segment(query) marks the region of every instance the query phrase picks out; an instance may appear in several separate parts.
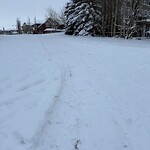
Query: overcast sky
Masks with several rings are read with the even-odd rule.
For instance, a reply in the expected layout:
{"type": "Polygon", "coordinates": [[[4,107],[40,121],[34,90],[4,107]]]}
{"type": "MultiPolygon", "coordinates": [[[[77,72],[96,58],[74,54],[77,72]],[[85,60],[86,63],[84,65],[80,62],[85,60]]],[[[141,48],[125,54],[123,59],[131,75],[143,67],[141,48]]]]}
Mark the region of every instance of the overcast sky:
{"type": "Polygon", "coordinates": [[[20,17],[21,21],[23,22],[28,20],[28,15],[33,23],[34,17],[35,15],[38,21],[39,20],[43,20],[45,19],[46,9],[51,6],[55,11],[60,12],[61,8],[62,9],[66,2],[70,1],[68,0],[0,0],[0,28],[1,30],[4,26],[7,30],[7,28],[14,28],[14,26],[16,23],[16,18],[19,17],[20,17]]]}

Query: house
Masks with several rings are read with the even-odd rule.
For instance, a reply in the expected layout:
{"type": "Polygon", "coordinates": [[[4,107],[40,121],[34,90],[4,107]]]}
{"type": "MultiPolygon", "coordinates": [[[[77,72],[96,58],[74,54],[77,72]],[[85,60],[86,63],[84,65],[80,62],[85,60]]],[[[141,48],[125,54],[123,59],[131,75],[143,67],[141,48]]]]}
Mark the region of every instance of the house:
{"type": "MultiPolygon", "coordinates": [[[[139,16],[137,21],[136,22],[139,28],[139,31],[137,31],[137,35],[135,36],[141,36],[145,37],[146,33],[146,32],[150,30],[150,0],[139,0],[140,4],[139,11],[139,16]]],[[[126,0],[127,4],[126,7],[127,5],[126,10],[126,16],[129,16],[131,13],[131,11],[129,7],[127,6],[131,5],[132,0],[126,0]]]]}
{"type": "Polygon", "coordinates": [[[33,33],[33,27],[32,26],[25,23],[24,22],[21,28],[22,28],[22,33],[27,34],[29,34],[33,33]]]}
{"type": "Polygon", "coordinates": [[[0,35],[4,34],[4,31],[2,30],[0,30],[0,35]]]}
{"type": "Polygon", "coordinates": [[[42,24],[40,23],[35,23],[32,25],[33,33],[34,34],[38,34],[39,32],[38,27],[42,24]]]}
{"type": "Polygon", "coordinates": [[[61,32],[64,27],[64,25],[59,21],[57,21],[51,18],[48,18],[44,23],[38,24],[34,24],[32,25],[33,29],[33,34],[41,34],[50,33],[57,32],[61,32]]]}
{"type": "Polygon", "coordinates": [[[137,23],[141,28],[142,30],[141,36],[146,37],[144,36],[149,35],[148,32],[149,30],[150,32],[150,0],[142,0],[142,3],[140,11],[141,17],[137,23]]]}

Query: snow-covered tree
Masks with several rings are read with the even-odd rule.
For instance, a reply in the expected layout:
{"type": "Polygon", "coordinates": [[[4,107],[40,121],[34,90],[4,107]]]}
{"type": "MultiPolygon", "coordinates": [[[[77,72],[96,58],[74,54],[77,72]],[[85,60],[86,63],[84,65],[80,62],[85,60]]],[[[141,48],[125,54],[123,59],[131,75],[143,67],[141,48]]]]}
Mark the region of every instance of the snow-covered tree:
{"type": "Polygon", "coordinates": [[[71,0],[68,4],[67,2],[66,11],[65,9],[66,23],[66,30],[65,34],[71,35],[75,35],[88,36],[86,35],[96,36],[100,35],[102,33],[101,22],[101,8],[97,0],[71,0]]]}

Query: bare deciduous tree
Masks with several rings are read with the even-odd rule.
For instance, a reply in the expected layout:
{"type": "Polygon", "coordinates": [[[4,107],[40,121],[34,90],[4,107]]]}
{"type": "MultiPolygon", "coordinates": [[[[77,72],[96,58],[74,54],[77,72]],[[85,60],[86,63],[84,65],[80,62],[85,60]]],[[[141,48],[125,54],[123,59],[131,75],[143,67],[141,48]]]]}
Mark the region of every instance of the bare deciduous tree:
{"type": "Polygon", "coordinates": [[[64,24],[65,24],[66,20],[65,13],[64,15],[65,9],[64,7],[63,11],[62,9],[59,16],[61,22],[64,24]]]}
{"type": "Polygon", "coordinates": [[[123,25],[124,35],[127,39],[132,37],[133,35],[134,34],[135,34],[137,26],[137,23],[139,15],[140,3],[141,3],[140,1],[142,0],[131,0],[131,2],[129,3],[125,0],[123,2],[123,16],[122,21],[123,19],[123,25]]]}
{"type": "Polygon", "coordinates": [[[57,20],[58,19],[58,15],[55,10],[51,7],[50,7],[46,9],[46,13],[47,12],[45,16],[47,20],[49,18],[50,18],[54,20],[57,20]]]}

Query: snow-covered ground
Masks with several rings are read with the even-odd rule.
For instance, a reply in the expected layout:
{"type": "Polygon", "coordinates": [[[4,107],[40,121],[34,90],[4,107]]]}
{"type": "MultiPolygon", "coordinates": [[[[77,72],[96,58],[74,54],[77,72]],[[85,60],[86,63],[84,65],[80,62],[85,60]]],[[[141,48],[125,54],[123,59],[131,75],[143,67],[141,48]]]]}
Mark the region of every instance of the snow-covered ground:
{"type": "Polygon", "coordinates": [[[150,40],[128,40],[108,38],[72,37],[66,36],[61,33],[58,34],[44,35],[0,36],[0,128],[0,150],[126,150],[146,150],[150,149],[150,40]]]}

